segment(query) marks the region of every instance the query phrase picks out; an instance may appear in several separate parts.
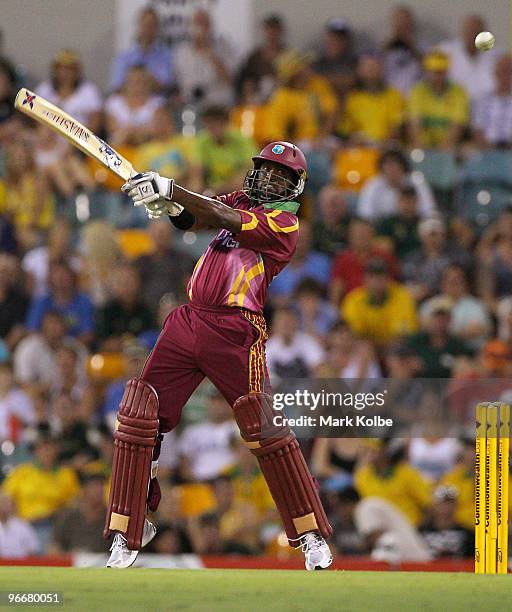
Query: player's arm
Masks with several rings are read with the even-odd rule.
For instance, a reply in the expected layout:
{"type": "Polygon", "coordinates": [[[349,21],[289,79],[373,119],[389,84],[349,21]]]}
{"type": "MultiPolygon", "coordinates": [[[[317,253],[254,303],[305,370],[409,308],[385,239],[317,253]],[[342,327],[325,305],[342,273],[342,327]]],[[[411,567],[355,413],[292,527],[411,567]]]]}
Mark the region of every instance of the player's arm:
{"type": "Polygon", "coordinates": [[[224,228],[235,233],[239,232],[242,226],[241,214],[221,201],[190,191],[176,184],[173,179],[165,178],[154,172],[146,172],[133,177],[121,188],[132,198],[135,206],[144,205],[151,218],[168,215],[175,226],[182,230],[195,229],[200,229],[201,227],[224,228]]]}
{"type": "Polygon", "coordinates": [[[172,201],[183,207],[183,212],[187,212],[194,217],[194,221],[195,229],[202,227],[224,228],[237,234],[240,230],[242,225],[242,220],[240,212],[228,206],[219,200],[204,196],[188,190],[174,183],[172,201]]]}

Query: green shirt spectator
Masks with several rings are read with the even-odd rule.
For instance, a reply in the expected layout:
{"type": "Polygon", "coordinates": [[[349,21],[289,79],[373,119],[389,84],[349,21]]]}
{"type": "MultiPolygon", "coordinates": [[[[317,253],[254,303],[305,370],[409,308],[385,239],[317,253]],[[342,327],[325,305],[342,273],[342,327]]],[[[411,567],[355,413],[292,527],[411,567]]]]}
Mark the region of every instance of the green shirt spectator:
{"type": "Polygon", "coordinates": [[[211,107],[205,111],[203,118],[204,129],[197,135],[195,146],[195,159],[202,168],[205,185],[217,193],[229,192],[240,186],[247,170],[247,161],[257,153],[256,146],[253,140],[236,130],[229,129],[229,116],[227,110],[222,107],[211,107]]]}
{"type": "Polygon", "coordinates": [[[412,184],[406,183],[399,188],[398,213],[384,218],[377,224],[376,233],[380,238],[389,239],[393,248],[395,256],[400,260],[409,253],[419,248],[421,245],[418,234],[418,225],[420,218],[417,212],[417,192],[412,184]]]}
{"type": "Polygon", "coordinates": [[[441,52],[434,51],[424,59],[424,67],[426,71],[426,78],[412,88],[408,103],[408,115],[410,124],[412,145],[417,147],[428,148],[438,147],[447,148],[453,148],[458,142],[469,119],[469,99],[463,88],[449,81],[447,77],[447,71],[449,67],[449,58],[441,52]]]}
{"type": "Polygon", "coordinates": [[[456,361],[457,357],[467,357],[472,356],[473,352],[466,343],[452,336],[449,331],[450,327],[452,306],[451,302],[443,296],[439,296],[432,300],[430,311],[422,321],[423,331],[409,337],[408,344],[421,362],[421,369],[418,375],[423,378],[450,378],[456,361]]]}

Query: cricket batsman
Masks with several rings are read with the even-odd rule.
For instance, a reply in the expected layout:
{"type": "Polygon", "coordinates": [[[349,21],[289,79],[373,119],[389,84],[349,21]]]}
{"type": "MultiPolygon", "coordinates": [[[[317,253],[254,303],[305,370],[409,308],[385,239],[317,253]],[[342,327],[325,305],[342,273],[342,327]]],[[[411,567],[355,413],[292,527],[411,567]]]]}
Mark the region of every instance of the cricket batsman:
{"type": "Polygon", "coordinates": [[[155,511],[161,498],[156,472],[162,434],[177,427],[184,404],[206,375],[231,405],[245,445],[256,457],[281,517],[290,545],[303,548],[306,570],[325,569],[332,564],[332,556],[325,539],[333,533],[320,500],[316,483],[310,473],[295,436],[288,426],[274,426],[272,401],[265,360],[266,327],[262,312],[269,284],[293,257],[298,237],[297,199],[304,189],[307,171],[306,159],[299,147],[287,142],[272,142],[253,158],[254,167],[246,175],[242,190],[211,198],[192,192],[152,171],[132,177],[122,188],[133,200],[135,206],[144,205],[151,218],[166,216],[180,230],[218,229],[217,233],[197,263],[188,285],[189,303],[171,312],[140,377],[128,381],[120,406],[114,439],[115,446],[110,496],[104,535],[115,534],[107,567],[126,568],[133,564],[140,549],[154,537],[156,529],[146,517],[147,510],[155,511]]]}

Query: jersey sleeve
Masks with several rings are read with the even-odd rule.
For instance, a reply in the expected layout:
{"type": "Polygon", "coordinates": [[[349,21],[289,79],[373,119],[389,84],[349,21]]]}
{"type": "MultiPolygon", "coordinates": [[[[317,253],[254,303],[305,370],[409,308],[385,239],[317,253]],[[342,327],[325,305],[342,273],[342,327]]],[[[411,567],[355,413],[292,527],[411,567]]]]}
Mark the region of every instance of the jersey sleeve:
{"type": "Polygon", "coordinates": [[[214,200],[215,199],[228,206],[231,208],[236,208],[239,201],[240,195],[241,192],[236,191],[227,194],[219,195],[215,196],[214,200]]]}
{"type": "Polygon", "coordinates": [[[294,254],[298,238],[299,222],[295,215],[287,211],[275,210],[268,212],[261,210],[257,211],[239,210],[242,217],[242,224],[241,231],[235,236],[241,246],[258,251],[278,261],[289,261],[294,254]]]}

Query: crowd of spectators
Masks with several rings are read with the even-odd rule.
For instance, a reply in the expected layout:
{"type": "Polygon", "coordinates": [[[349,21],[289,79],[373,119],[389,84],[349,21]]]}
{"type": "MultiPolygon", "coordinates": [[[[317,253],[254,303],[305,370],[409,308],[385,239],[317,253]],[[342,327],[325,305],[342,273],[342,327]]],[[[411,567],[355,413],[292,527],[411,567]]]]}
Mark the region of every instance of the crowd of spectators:
{"type": "MultiPolygon", "coordinates": [[[[411,9],[400,5],[391,11],[386,42],[368,49],[358,46],[356,27],[341,18],[330,19],[321,34],[321,49],[292,49],[287,45],[286,20],[276,14],[264,18],[256,47],[240,63],[204,9],[192,15],[189,41],[170,47],[160,44],[158,14],[150,7],[139,14],[136,42],[114,59],[110,87],[102,92],[74,50],[62,49],[52,60],[47,80],[28,85],[106,138],[141,171],[153,169],[192,189],[213,195],[239,188],[256,150],[271,139],[292,140],[304,149],[311,169],[302,202],[300,237],[294,259],[271,285],[265,315],[269,325],[267,356],[270,375],[277,378],[368,378],[481,380],[498,378],[500,397],[480,399],[506,399],[512,366],[512,189],[504,180],[497,191],[479,185],[477,213],[464,214],[471,192],[455,182],[444,184],[439,174],[452,164],[458,170],[485,158],[512,169],[512,57],[499,51],[477,52],[473,38],[486,27],[479,15],[464,16],[459,36],[449,42],[427,41],[411,9]],[[429,174],[428,163],[438,155],[443,164],[429,174]]],[[[101,536],[112,455],[112,431],[125,380],[139,373],[169,311],[186,301],[186,285],[205,238],[176,232],[166,220],[149,221],[119,191],[120,183],[49,130],[14,112],[13,97],[22,80],[14,61],[0,57],[0,557],[105,550],[101,536]]],[[[408,440],[317,439],[303,449],[318,480],[335,529],[334,544],[339,553],[422,559],[471,555],[474,451],[471,436],[447,437],[447,431],[408,440]]],[[[240,442],[229,407],[214,389],[203,383],[186,407],[180,427],[165,438],[160,464],[163,499],[155,519],[160,530],[149,551],[163,553],[287,554],[276,511],[254,459],[240,442]]],[[[472,410],[473,395],[461,410],[472,410]]]]}

